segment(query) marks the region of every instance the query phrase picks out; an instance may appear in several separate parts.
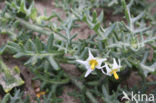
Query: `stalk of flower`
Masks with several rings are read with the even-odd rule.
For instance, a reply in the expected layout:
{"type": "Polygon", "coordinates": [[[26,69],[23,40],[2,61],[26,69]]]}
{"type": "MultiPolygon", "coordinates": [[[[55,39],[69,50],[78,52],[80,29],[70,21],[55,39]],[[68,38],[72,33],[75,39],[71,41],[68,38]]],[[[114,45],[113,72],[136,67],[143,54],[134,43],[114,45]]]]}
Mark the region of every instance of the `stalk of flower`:
{"type": "Polygon", "coordinates": [[[117,81],[119,78],[119,77],[117,73],[118,72],[120,71],[121,66],[120,59],[119,61],[118,59],[119,63],[118,65],[115,59],[116,58],[113,58],[113,64],[112,68],[109,67],[107,63],[105,63],[105,65],[101,67],[101,69],[103,73],[109,76],[115,75],[114,76],[114,77],[117,81]],[[107,73],[105,72],[104,71],[102,68],[104,68],[105,67],[107,71],[107,73]]]}
{"type": "Polygon", "coordinates": [[[88,50],[89,56],[87,60],[83,61],[84,60],[76,60],[77,62],[83,65],[84,65],[87,70],[86,74],[85,75],[86,78],[91,72],[95,70],[95,68],[100,69],[102,62],[106,61],[105,57],[104,59],[94,57],[89,49],[88,50]]]}

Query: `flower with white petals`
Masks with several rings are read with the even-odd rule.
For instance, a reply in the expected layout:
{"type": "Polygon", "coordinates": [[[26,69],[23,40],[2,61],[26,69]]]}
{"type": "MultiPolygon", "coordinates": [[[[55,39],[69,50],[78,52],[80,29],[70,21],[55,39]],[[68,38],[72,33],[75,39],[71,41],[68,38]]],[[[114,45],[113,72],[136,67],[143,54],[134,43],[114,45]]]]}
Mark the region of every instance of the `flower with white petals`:
{"type": "Polygon", "coordinates": [[[113,65],[111,69],[106,62],[105,66],[101,67],[101,69],[103,73],[110,76],[114,75],[114,77],[117,81],[119,78],[119,77],[117,73],[118,72],[120,71],[121,66],[120,59],[119,61],[118,59],[119,63],[118,65],[116,61],[113,57],[113,65]],[[107,73],[103,71],[102,67],[103,69],[105,67],[107,71],[107,73]]]}
{"type": "Polygon", "coordinates": [[[106,59],[95,58],[92,54],[90,50],[88,50],[89,54],[89,56],[87,60],[86,61],[80,60],[76,60],[77,62],[84,65],[87,70],[87,73],[86,71],[85,77],[87,77],[91,72],[95,70],[95,68],[100,69],[102,62],[106,61],[106,59]]]}

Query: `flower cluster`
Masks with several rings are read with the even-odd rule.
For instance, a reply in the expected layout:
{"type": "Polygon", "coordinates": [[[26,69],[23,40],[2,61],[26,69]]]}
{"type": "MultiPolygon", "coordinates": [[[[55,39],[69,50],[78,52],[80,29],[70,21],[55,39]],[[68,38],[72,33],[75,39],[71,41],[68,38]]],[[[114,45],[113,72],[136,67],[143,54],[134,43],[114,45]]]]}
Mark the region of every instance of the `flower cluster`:
{"type": "Polygon", "coordinates": [[[110,64],[106,62],[107,59],[105,58],[101,59],[103,58],[98,58],[93,56],[90,50],[89,51],[88,49],[89,55],[88,59],[84,61],[82,60],[76,60],[77,62],[83,65],[84,65],[87,70],[86,74],[85,75],[86,78],[90,73],[96,69],[97,69],[101,70],[103,74],[110,76],[114,75],[114,77],[117,81],[119,78],[119,77],[117,73],[118,72],[120,71],[121,65],[120,60],[118,60],[119,64],[116,62],[115,58],[113,58],[113,64],[110,64]],[[104,61],[105,65],[103,67],[102,64],[104,61]],[[105,68],[106,68],[106,72],[102,69],[105,68]]]}

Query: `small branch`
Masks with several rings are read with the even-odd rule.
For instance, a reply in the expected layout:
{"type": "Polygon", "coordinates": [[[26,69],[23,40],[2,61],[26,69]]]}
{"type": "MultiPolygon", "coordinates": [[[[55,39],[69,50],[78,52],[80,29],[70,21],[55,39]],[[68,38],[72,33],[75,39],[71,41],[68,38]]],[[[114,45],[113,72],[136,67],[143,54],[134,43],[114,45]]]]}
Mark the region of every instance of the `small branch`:
{"type": "Polygon", "coordinates": [[[48,36],[52,34],[55,34],[54,36],[56,36],[56,38],[62,39],[61,38],[66,39],[66,37],[63,36],[64,35],[58,34],[57,36],[56,33],[53,32],[51,31],[46,30],[38,26],[33,24],[31,24],[29,22],[27,22],[17,17],[16,18],[20,22],[20,24],[27,28],[26,28],[31,30],[35,32],[38,32],[42,34],[48,35],[48,36]],[[60,38],[60,37],[62,37],[60,38]]]}
{"type": "Polygon", "coordinates": [[[5,29],[1,29],[1,32],[0,33],[3,34],[7,34],[12,38],[10,39],[16,40],[17,36],[17,34],[12,31],[8,29],[7,30],[5,29]]]}
{"type": "Polygon", "coordinates": [[[135,0],[131,0],[129,4],[127,6],[129,9],[131,7],[134,1],[135,0]]]}
{"type": "Polygon", "coordinates": [[[133,22],[135,22],[139,20],[144,14],[144,12],[140,13],[139,15],[132,19],[133,22]]]}
{"type": "Polygon", "coordinates": [[[128,43],[118,42],[119,43],[114,43],[109,45],[108,48],[116,48],[114,47],[122,48],[123,46],[128,47],[132,46],[128,43]]]}
{"type": "Polygon", "coordinates": [[[136,34],[142,32],[144,32],[150,29],[152,27],[145,27],[141,29],[139,29],[139,28],[133,31],[135,35],[136,34]]]}

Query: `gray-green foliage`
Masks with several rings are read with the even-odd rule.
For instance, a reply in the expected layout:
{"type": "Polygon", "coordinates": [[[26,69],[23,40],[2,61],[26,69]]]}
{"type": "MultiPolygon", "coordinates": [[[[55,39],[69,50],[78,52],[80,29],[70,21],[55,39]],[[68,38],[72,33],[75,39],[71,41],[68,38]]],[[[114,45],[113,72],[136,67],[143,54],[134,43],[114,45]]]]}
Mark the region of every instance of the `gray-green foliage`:
{"type": "MultiPolygon", "coordinates": [[[[1,35],[9,34],[10,40],[0,48],[0,54],[2,55],[6,53],[12,54],[14,58],[26,58],[23,64],[30,68],[31,72],[35,73],[35,79],[42,81],[41,89],[46,89],[49,94],[46,100],[44,96],[45,103],[47,103],[50,101],[57,102],[55,103],[62,101],[56,97],[61,94],[61,87],[65,84],[71,83],[77,86],[80,90],[80,94],[76,93],[72,93],[76,97],[80,97],[83,103],[87,103],[88,99],[94,103],[98,102],[95,97],[100,97],[104,102],[109,103],[110,100],[114,103],[119,103],[118,98],[121,92],[117,91],[109,90],[110,82],[117,83],[110,77],[106,77],[100,72],[96,71],[92,73],[94,75],[88,76],[89,79],[85,79],[81,76],[80,78],[76,78],[69,75],[61,69],[60,64],[64,63],[67,64],[73,64],[80,68],[82,75],[85,70],[84,68],[78,65],[75,61],[77,59],[86,59],[88,54],[88,47],[93,53],[93,54],[99,57],[106,58],[111,61],[111,58],[120,58],[121,60],[122,68],[121,72],[124,72],[126,68],[132,71],[137,70],[141,75],[146,77],[150,73],[155,73],[156,51],[156,38],[154,35],[154,31],[152,28],[154,19],[147,14],[146,9],[142,11],[136,7],[134,9],[133,5],[147,5],[142,3],[138,0],[131,0],[128,4],[123,0],[111,0],[113,1],[105,0],[96,0],[98,1],[90,0],[64,0],[60,3],[60,1],[56,0],[56,5],[63,8],[66,14],[66,18],[62,20],[58,13],[55,13],[48,17],[44,15],[38,16],[36,8],[34,6],[34,2],[28,2],[28,8],[26,5],[26,0],[14,0],[12,1],[6,1],[6,8],[1,12],[0,21],[0,31],[1,35]],[[94,31],[95,35],[91,35],[86,39],[74,40],[80,33],[72,34],[72,30],[76,28],[81,28],[81,24],[77,23],[78,22],[85,23],[89,28],[89,29],[94,31]],[[105,8],[113,10],[115,12],[111,15],[120,13],[125,14],[121,21],[117,21],[111,22],[106,27],[105,22],[106,22],[105,15],[105,8]],[[150,45],[153,50],[153,58],[151,62],[148,61],[147,58],[149,56],[150,50],[146,45],[150,45]],[[146,17],[148,17],[151,21],[147,27],[146,23],[146,17]],[[56,22],[51,22],[50,20],[55,17],[59,20],[56,22]],[[42,36],[43,35],[47,36],[45,40],[41,40],[42,36]],[[101,9],[99,14],[96,10],[99,7],[101,9]],[[103,2],[108,5],[102,5],[103,2]],[[50,84],[52,87],[48,88],[50,84]],[[109,94],[113,91],[112,95],[109,94]],[[50,99],[52,96],[52,100],[50,99]],[[88,89],[93,88],[95,89],[88,89]]],[[[124,79],[126,79],[120,72],[120,80],[116,82],[120,84],[124,79]]],[[[7,101],[8,95],[7,93],[3,101],[7,101]]],[[[16,91],[17,95],[14,95],[18,97],[20,91],[16,91]]],[[[10,97],[10,101],[13,97],[10,97]]],[[[22,102],[20,99],[18,101],[22,102]]]]}
{"type": "MultiPolygon", "coordinates": [[[[26,95],[24,99],[23,100],[24,93],[19,90],[16,90],[15,88],[14,93],[15,94],[9,94],[11,93],[6,94],[0,103],[9,103],[7,102],[12,103],[31,103],[29,96],[26,95]]],[[[50,92],[46,98],[44,95],[44,100],[43,98],[44,103],[48,103],[51,102],[50,95],[51,97],[51,93],[50,92]]],[[[36,103],[41,103],[39,101],[36,103]]]]}
{"type": "Polygon", "coordinates": [[[55,56],[59,56],[60,54],[60,57],[63,53],[60,51],[61,52],[57,52],[57,48],[56,51],[54,46],[53,48],[53,36],[52,33],[47,42],[47,44],[45,44],[37,38],[36,39],[34,42],[30,39],[24,44],[20,43],[18,44],[14,42],[8,42],[8,45],[5,47],[7,47],[16,53],[14,56],[15,58],[19,58],[24,56],[26,57],[30,57],[30,59],[24,64],[28,64],[35,65],[39,60],[43,60],[43,59],[49,62],[54,69],[58,70],[60,68],[54,59],[55,56]]]}
{"type": "Polygon", "coordinates": [[[14,67],[13,69],[8,68],[4,63],[1,58],[0,56],[0,78],[1,76],[0,81],[1,86],[2,84],[3,89],[6,93],[10,92],[14,87],[23,85],[24,83],[24,82],[19,75],[20,75],[20,69],[18,67],[14,67]]]}

